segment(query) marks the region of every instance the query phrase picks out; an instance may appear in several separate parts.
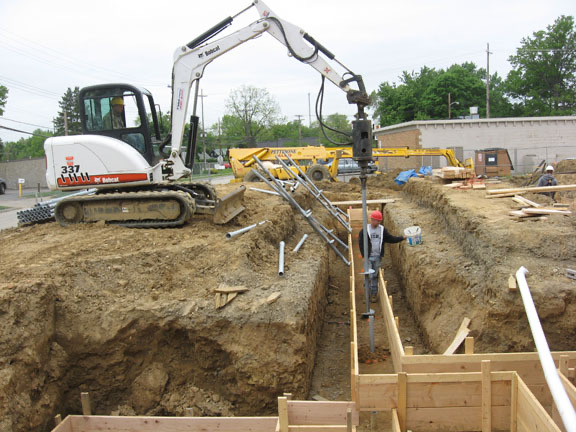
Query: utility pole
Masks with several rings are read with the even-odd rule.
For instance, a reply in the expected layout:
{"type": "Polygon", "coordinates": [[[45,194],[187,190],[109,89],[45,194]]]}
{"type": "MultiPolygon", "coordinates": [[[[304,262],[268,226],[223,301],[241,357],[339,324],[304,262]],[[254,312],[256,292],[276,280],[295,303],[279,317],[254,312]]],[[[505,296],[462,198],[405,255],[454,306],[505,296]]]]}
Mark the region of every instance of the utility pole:
{"type": "Polygon", "coordinates": [[[309,115],[308,113],[309,119],[309,127],[311,127],[311,108],[310,97],[310,93],[308,93],[308,107],[309,115]]]}
{"type": "Polygon", "coordinates": [[[489,50],[489,43],[487,43],[487,47],[486,51],[487,55],[487,67],[486,88],[486,118],[490,118],[490,73],[489,62],[490,54],[492,54],[489,50]]]}
{"type": "Polygon", "coordinates": [[[301,117],[302,119],[303,115],[296,115],[294,116],[298,118],[298,142],[300,145],[302,136],[301,129],[301,117]]]}
{"type": "Polygon", "coordinates": [[[201,99],[202,122],[202,132],[203,152],[203,169],[206,170],[206,147],[205,137],[204,116],[204,106],[203,101],[205,97],[207,97],[208,96],[203,94],[203,89],[201,89],[201,93],[199,96],[201,99]]]}

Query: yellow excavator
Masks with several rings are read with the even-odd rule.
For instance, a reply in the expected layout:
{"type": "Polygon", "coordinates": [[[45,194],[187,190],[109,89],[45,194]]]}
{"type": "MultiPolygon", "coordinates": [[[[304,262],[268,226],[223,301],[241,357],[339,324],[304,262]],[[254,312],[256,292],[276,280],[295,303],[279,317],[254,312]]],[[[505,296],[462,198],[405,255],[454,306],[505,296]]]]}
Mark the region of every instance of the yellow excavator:
{"type": "MultiPolygon", "coordinates": [[[[315,181],[329,180],[337,181],[339,160],[353,158],[353,147],[339,147],[307,146],[305,147],[294,147],[232,148],[227,152],[234,176],[233,182],[242,182],[259,181],[259,177],[253,170],[257,167],[254,156],[261,160],[272,175],[276,178],[282,180],[288,180],[292,178],[277,161],[276,157],[287,160],[285,153],[293,160],[308,177],[315,181]]],[[[463,163],[457,159],[453,149],[415,149],[407,148],[372,148],[373,158],[387,157],[436,156],[441,156],[445,158],[449,166],[468,168],[473,168],[473,158],[468,159],[463,163]]],[[[291,167],[293,173],[298,174],[297,167],[291,167]]]]}

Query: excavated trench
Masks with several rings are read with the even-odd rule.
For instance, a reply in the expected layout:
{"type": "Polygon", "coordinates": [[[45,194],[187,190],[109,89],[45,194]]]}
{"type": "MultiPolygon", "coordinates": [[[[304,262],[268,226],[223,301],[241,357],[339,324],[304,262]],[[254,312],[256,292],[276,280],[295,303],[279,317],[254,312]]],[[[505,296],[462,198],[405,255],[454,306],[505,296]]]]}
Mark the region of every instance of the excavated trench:
{"type": "MultiPolygon", "coordinates": [[[[49,224],[0,232],[2,243],[13,245],[10,251],[0,251],[3,275],[0,298],[0,431],[49,431],[55,414],[81,413],[80,392],[90,392],[93,413],[129,415],[184,415],[192,407],[197,416],[262,415],[277,413],[276,397],[287,391],[302,400],[318,394],[329,399],[349,399],[349,365],[348,268],[313,234],[297,254],[290,252],[303,235],[313,230],[287,205],[271,195],[246,192],[246,209],[231,226],[216,227],[204,219],[177,230],[131,230],[97,225],[65,228],[49,224]],[[214,287],[240,287],[244,290],[223,308],[216,308],[214,287]],[[271,221],[230,242],[223,240],[226,232],[264,220],[271,221]],[[278,242],[287,241],[285,277],[277,276],[278,242]]],[[[384,271],[396,270],[398,276],[390,286],[397,313],[404,307],[398,300],[405,299],[411,308],[401,318],[400,335],[419,353],[444,351],[464,317],[469,317],[478,352],[506,352],[532,349],[519,297],[506,291],[508,276],[533,253],[529,270],[546,275],[529,280],[553,350],[572,349],[576,313],[571,286],[549,267],[574,259],[576,245],[565,235],[576,226],[571,218],[543,227],[530,223],[509,225],[506,214],[509,204],[502,202],[485,208],[478,195],[448,194],[439,185],[411,180],[400,194],[375,181],[369,184],[369,199],[393,196],[400,199],[385,208],[385,226],[396,235],[412,224],[422,226],[423,245],[393,245],[388,248],[384,271]],[[415,317],[408,330],[406,319],[410,313],[415,317]],[[539,249],[540,242],[557,246],[539,249]]],[[[359,199],[359,184],[323,185],[329,200],[359,199]]],[[[367,364],[366,373],[391,373],[382,362],[380,370],[367,364]]],[[[305,196],[298,197],[304,208],[312,205],[305,196]]],[[[328,228],[339,229],[322,218],[328,228]]]]}

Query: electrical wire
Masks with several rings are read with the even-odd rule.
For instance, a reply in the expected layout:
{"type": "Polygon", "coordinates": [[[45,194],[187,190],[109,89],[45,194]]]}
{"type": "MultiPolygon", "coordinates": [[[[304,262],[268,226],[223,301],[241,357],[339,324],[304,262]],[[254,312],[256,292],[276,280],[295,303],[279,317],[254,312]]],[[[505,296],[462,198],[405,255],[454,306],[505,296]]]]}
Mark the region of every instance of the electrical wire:
{"type": "Polygon", "coordinates": [[[353,143],[350,141],[343,143],[337,142],[331,139],[326,133],[325,129],[327,129],[338,134],[340,134],[350,138],[350,134],[330,127],[323,122],[322,117],[323,98],[324,92],[325,77],[322,74],[321,79],[321,86],[317,96],[315,108],[316,116],[318,120],[321,130],[324,136],[330,143],[340,146],[350,145],[353,143]]]}
{"type": "Polygon", "coordinates": [[[24,122],[6,118],[4,117],[0,117],[0,120],[5,120],[17,123],[26,125],[39,127],[44,129],[48,130],[52,129],[49,127],[40,125],[29,123],[24,122]]]}
{"type": "Polygon", "coordinates": [[[50,138],[49,136],[41,135],[33,133],[20,130],[0,125],[0,129],[5,129],[7,130],[30,135],[35,136],[46,138],[50,138]]]}

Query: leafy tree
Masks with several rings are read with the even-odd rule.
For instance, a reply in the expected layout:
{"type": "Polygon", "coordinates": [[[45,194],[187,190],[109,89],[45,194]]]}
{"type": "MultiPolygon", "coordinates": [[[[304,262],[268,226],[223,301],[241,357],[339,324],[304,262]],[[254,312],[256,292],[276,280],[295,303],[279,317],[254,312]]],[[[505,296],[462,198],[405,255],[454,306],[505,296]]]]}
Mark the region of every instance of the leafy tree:
{"type": "Polygon", "coordinates": [[[56,135],[65,135],[65,123],[64,118],[66,112],[68,135],[77,135],[82,133],[81,126],[81,121],[79,101],[79,87],[75,87],[74,90],[69,87],[59,103],[61,111],[59,111],[58,116],[53,121],[54,129],[56,135]]]}
{"type": "Polygon", "coordinates": [[[2,116],[4,112],[4,107],[7,101],[8,89],[4,86],[0,85],[0,116],[2,116]]]}
{"type": "Polygon", "coordinates": [[[326,133],[327,137],[320,131],[321,144],[328,146],[343,145],[351,142],[352,127],[350,122],[348,120],[346,115],[335,113],[327,116],[326,120],[322,122],[329,128],[325,128],[324,132],[326,133]]]}
{"type": "Polygon", "coordinates": [[[4,146],[0,155],[0,160],[13,160],[43,157],[44,155],[44,142],[46,138],[52,136],[51,132],[38,129],[34,131],[32,136],[28,138],[22,138],[15,142],[7,142],[4,146]]]}
{"type": "MultiPolygon", "coordinates": [[[[381,84],[375,99],[375,117],[379,117],[380,123],[383,126],[416,120],[437,119],[447,119],[449,115],[448,95],[450,94],[452,118],[467,115],[471,106],[477,106],[481,116],[485,116],[486,110],[485,88],[486,70],[477,68],[474,63],[467,62],[460,65],[452,65],[448,69],[435,70],[425,66],[417,73],[404,71],[400,78],[400,84],[390,84],[386,82],[381,84]]],[[[495,73],[491,77],[491,116],[505,116],[511,114],[511,106],[504,95],[502,79],[495,73]]]]}
{"type": "Polygon", "coordinates": [[[508,94],[516,101],[516,107],[520,115],[533,116],[560,115],[572,115],[576,113],[576,37],[574,17],[562,15],[544,30],[534,32],[532,37],[523,38],[516,54],[508,58],[514,69],[507,76],[506,83],[508,94]]]}
{"type": "Polygon", "coordinates": [[[231,136],[243,136],[246,147],[254,146],[257,138],[280,119],[280,109],[278,104],[274,98],[270,95],[266,89],[261,89],[251,86],[243,86],[238,89],[232,91],[227,101],[226,106],[228,116],[223,119],[223,129],[227,129],[231,136]]]}

